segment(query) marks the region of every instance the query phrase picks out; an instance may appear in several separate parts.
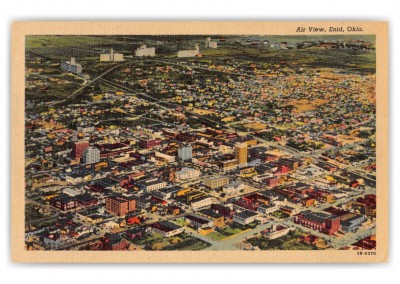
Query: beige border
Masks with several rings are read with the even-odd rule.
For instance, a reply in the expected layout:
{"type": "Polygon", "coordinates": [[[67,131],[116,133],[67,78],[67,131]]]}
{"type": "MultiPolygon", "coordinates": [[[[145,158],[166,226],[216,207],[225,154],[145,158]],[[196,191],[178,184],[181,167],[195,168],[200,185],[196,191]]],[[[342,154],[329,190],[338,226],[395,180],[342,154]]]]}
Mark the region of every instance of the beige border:
{"type": "Polygon", "coordinates": [[[12,259],[17,262],[97,262],[111,263],[118,262],[147,263],[194,263],[259,263],[264,262],[287,263],[299,262],[303,263],[332,262],[352,263],[381,262],[387,261],[388,255],[388,115],[388,26],[387,22],[296,22],[291,22],[15,22],[12,27],[12,91],[11,106],[12,110],[11,127],[12,137],[11,146],[12,150],[11,205],[11,218],[12,259]],[[377,121],[377,208],[379,208],[377,216],[377,226],[379,230],[377,234],[377,248],[375,256],[357,256],[355,251],[234,251],[194,252],[190,251],[154,252],[143,251],[131,252],[47,251],[26,251],[24,247],[24,95],[25,35],[42,35],[83,34],[94,35],[131,34],[249,34],[276,35],[306,35],[355,34],[376,35],[377,67],[376,79],[377,121]],[[363,32],[311,33],[307,32],[299,34],[295,32],[298,26],[312,26],[329,28],[331,26],[362,26],[363,32]]]}

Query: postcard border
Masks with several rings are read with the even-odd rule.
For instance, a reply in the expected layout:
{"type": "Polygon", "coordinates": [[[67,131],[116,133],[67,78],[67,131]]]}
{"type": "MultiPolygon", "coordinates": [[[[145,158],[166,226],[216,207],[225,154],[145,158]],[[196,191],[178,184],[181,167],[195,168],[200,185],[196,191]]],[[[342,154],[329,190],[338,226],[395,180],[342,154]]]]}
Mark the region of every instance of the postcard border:
{"type": "MultiPolygon", "coordinates": [[[[388,259],[389,215],[388,138],[388,23],[373,21],[364,22],[356,21],[329,21],[323,22],[313,21],[261,22],[255,21],[229,22],[147,22],[84,22],[76,21],[64,22],[39,21],[35,22],[15,22],[12,27],[11,94],[11,251],[13,261],[20,262],[49,263],[53,262],[70,263],[205,263],[329,263],[337,262],[348,263],[386,262],[388,259]],[[361,26],[364,31],[346,34],[376,35],[376,91],[377,119],[376,123],[377,149],[377,209],[377,243],[376,256],[358,256],[355,251],[208,251],[183,251],[153,252],[147,251],[123,252],[103,251],[99,252],[83,251],[25,251],[24,234],[24,138],[25,42],[25,35],[102,35],[125,34],[199,34],[204,35],[223,34],[298,35],[295,27],[309,25],[327,28],[331,26],[361,26]]],[[[341,32],[306,33],[300,35],[343,35],[341,32]]]]}

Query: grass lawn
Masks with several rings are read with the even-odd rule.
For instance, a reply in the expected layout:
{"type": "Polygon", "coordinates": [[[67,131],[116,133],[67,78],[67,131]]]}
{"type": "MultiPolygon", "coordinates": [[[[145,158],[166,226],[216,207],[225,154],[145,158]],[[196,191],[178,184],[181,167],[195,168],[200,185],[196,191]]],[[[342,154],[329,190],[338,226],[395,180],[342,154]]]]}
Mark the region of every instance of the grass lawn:
{"type": "Polygon", "coordinates": [[[30,204],[25,207],[25,218],[27,222],[32,221],[34,221],[43,218],[44,216],[43,214],[39,212],[38,208],[34,208],[36,207],[30,204]]]}
{"type": "Polygon", "coordinates": [[[185,218],[180,218],[172,221],[178,225],[182,226],[186,226],[189,224],[183,219],[185,218]]]}
{"type": "Polygon", "coordinates": [[[54,47],[76,46],[78,47],[86,45],[112,44],[116,44],[120,42],[115,39],[116,38],[110,37],[98,37],[83,35],[84,36],[72,35],[74,36],[66,35],[59,36],[55,35],[37,35],[33,36],[26,36],[26,47],[29,48],[54,47]]]}
{"type": "Polygon", "coordinates": [[[298,237],[304,234],[301,231],[297,230],[282,237],[273,240],[269,240],[263,236],[258,236],[247,240],[247,242],[254,246],[258,247],[262,250],[314,250],[319,249],[315,246],[310,244],[305,243],[298,237]]]}
{"type": "Polygon", "coordinates": [[[190,239],[192,240],[187,240],[179,244],[165,248],[165,250],[191,250],[189,251],[198,250],[202,250],[207,248],[211,245],[203,241],[196,239],[190,239]]]}
{"type": "Polygon", "coordinates": [[[202,56],[227,56],[231,54],[232,52],[233,51],[225,48],[218,48],[216,49],[204,49],[200,52],[204,55],[202,56]]]}
{"type": "Polygon", "coordinates": [[[215,231],[211,233],[206,235],[206,237],[207,237],[213,240],[220,240],[224,239],[228,237],[227,235],[224,235],[218,232],[215,231]]]}
{"type": "Polygon", "coordinates": [[[223,228],[224,231],[232,235],[235,235],[240,233],[244,231],[240,228],[228,226],[227,226],[223,228]]]}
{"type": "Polygon", "coordinates": [[[285,250],[315,250],[317,249],[315,246],[302,242],[298,240],[294,240],[283,244],[278,248],[276,249],[285,250]]]}
{"type": "Polygon", "coordinates": [[[207,237],[213,240],[221,240],[231,236],[236,235],[241,233],[247,229],[247,227],[239,226],[238,226],[234,224],[232,225],[228,225],[224,227],[218,229],[218,232],[217,230],[207,235],[207,237]]]}
{"type": "Polygon", "coordinates": [[[290,217],[289,215],[284,213],[280,211],[276,211],[272,213],[271,212],[271,216],[276,217],[274,218],[284,219],[290,217]]]}
{"type": "Polygon", "coordinates": [[[201,250],[209,247],[209,244],[190,235],[185,233],[180,234],[172,237],[166,238],[157,233],[152,233],[154,234],[149,235],[143,240],[136,241],[133,243],[143,246],[147,250],[201,250]]]}
{"type": "Polygon", "coordinates": [[[147,234],[145,238],[141,239],[136,239],[132,241],[134,243],[138,245],[146,245],[153,244],[158,242],[163,241],[164,237],[160,234],[158,233],[154,233],[152,234],[147,234]]]}

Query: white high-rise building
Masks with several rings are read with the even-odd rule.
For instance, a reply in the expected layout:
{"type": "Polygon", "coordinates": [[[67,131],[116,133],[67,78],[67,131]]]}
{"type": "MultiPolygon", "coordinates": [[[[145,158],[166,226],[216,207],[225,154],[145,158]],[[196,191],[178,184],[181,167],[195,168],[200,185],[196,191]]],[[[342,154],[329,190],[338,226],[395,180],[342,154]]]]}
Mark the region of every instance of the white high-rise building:
{"type": "Polygon", "coordinates": [[[182,147],[178,149],[178,158],[182,161],[191,160],[192,158],[192,146],[188,145],[189,146],[182,146],[182,147]]]}
{"type": "Polygon", "coordinates": [[[83,163],[86,164],[91,164],[98,163],[100,160],[100,150],[97,148],[92,146],[88,146],[90,147],[86,148],[83,154],[83,163]]]}
{"type": "Polygon", "coordinates": [[[154,57],[155,55],[155,47],[148,47],[145,45],[143,45],[141,46],[135,50],[135,56],[138,57],[154,57]]]}

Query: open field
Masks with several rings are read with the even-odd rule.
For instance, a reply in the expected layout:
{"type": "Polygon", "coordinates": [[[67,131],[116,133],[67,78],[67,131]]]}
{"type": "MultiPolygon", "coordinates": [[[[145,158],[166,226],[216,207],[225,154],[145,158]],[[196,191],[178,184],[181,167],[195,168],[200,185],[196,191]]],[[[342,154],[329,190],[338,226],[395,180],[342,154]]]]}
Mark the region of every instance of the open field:
{"type": "Polygon", "coordinates": [[[90,46],[109,44],[115,44],[120,42],[114,38],[116,37],[108,37],[88,36],[84,35],[80,36],[70,36],[66,35],[60,36],[55,35],[53,36],[46,36],[37,35],[35,36],[26,36],[26,47],[29,48],[59,47],[74,46],[78,47],[92,45],[90,46]]]}

